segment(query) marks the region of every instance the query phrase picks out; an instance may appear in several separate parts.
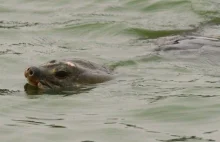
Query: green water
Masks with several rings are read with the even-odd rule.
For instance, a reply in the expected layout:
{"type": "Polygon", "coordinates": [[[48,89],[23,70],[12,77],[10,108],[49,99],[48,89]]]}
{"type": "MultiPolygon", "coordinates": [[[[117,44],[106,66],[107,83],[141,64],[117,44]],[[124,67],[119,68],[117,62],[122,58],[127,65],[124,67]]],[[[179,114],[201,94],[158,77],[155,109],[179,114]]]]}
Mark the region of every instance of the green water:
{"type": "Polygon", "coordinates": [[[169,36],[177,36],[181,34],[191,34],[220,38],[220,1],[214,0],[89,0],[1,0],[0,7],[0,61],[1,65],[0,72],[0,141],[5,142],[52,142],[56,141],[63,142],[176,142],[184,141],[191,142],[201,142],[220,141],[219,133],[220,123],[220,105],[219,88],[220,84],[219,49],[209,46],[196,50],[161,52],[156,52],[152,50],[158,47],[158,43],[169,42],[169,36]],[[98,85],[94,88],[78,92],[70,92],[58,95],[45,95],[35,96],[29,95],[24,91],[25,79],[23,73],[28,66],[41,64],[52,59],[72,58],[81,58],[116,67],[117,79],[98,85]]]}

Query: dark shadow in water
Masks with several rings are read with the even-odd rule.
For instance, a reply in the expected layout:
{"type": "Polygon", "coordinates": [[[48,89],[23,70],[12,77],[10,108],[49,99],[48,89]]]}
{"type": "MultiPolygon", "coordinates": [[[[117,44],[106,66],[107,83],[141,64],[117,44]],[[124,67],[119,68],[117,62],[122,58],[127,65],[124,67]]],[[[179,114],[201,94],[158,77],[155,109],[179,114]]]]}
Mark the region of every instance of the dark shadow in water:
{"type": "Polygon", "coordinates": [[[212,130],[214,131],[209,131],[202,133],[205,134],[211,134],[219,131],[217,130],[212,130]]]}
{"type": "Polygon", "coordinates": [[[52,124],[48,125],[45,125],[50,127],[53,128],[67,128],[64,126],[52,124]]]}
{"type": "Polygon", "coordinates": [[[155,96],[151,98],[147,98],[152,101],[148,102],[150,103],[154,103],[168,98],[175,97],[193,97],[191,96],[196,97],[206,98],[215,97],[219,97],[219,95],[202,95],[188,94],[178,94],[180,95],[175,95],[161,96],[155,96]]]}
{"type": "Polygon", "coordinates": [[[27,119],[36,120],[48,120],[46,121],[50,120],[54,121],[54,120],[58,121],[56,120],[65,120],[62,118],[44,118],[30,117],[26,117],[27,119]]]}
{"type": "MultiPolygon", "coordinates": [[[[45,123],[40,121],[26,120],[19,120],[13,119],[11,120],[19,123],[34,125],[42,125],[47,126],[51,128],[68,128],[65,126],[58,125],[54,124],[50,124],[48,125],[45,123]]],[[[19,125],[13,124],[8,125],[11,126],[17,126],[19,125]]]]}
{"type": "Polygon", "coordinates": [[[204,139],[200,137],[192,136],[188,137],[181,137],[173,139],[165,140],[159,140],[157,141],[166,142],[183,142],[187,141],[185,142],[192,141],[199,141],[197,142],[202,141],[205,142],[203,141],[212,142],[216,140],[211,139],[204,139]]]}
{"type": "Polygon", "coordinates": [[[16,121],[16,122],[29,124],[34,125],[39,125],[44,124],[46,123],[38,121],[28,120],[18,120],[14,119],[11,121],[16,121]]]}
{"type": "Polygon", "coordinates": [[[77,87],[63,90],[50,90],[46,91],[42,90],[30,85],[28,83],[24,85],[24,89],[29,98],[35,98],[39,95],[44,95],[42,94],[51,95],[63,95],[64,97],[72,95],[76,95],[81,93],[85,93],[95,88],[97,86],[93,85],[90,85],[81,87],[77,87]]]}
{"type": "MultiPolygon", "coordinates": [[[[167,135],[174,137],[176,137],[171,139],[165,140],[161,140],[157,139],[157,141],[166,142],[183,142],[187,141],[185,142],[192,141],[196,141],[200,142],[198,141],[205,142],[203,141],[212,142],[216,140],[210,139],[206,139],[201,137],[193,136],[183,136],[171,134],[162,132],[149,130],[143,127],[138,126],[133,124],[123,123],[123,122],[121,123],[117,123],[125,126],[127,127],[125,128],[131,128],[139,130],[144,130],[145,132],[152,133],[159,133],[167,135]]],[[[213,130],[212,132],[211,130],[210,133],[216,132],[219,130],[213,130]]],[[[205,133],[209,133],[210,132],[207,132],[205,133]]]]}
{"type": "Polygon", "coordinates": [[[131,128],[143,130],[146,132],[151,133],[162,133],[160,132],[146,129],[143,127],[138,126],[133,124],[123,123],[118,123],[125,126],[128,128],[131,128]]]}
{"type": "Polygon", "coordinates": [[[4,51],[0,51],[0,55],[8,54],[12,54],[19,55],[23,53],[16,52],[12,50],[8,49],[4,51]]]}

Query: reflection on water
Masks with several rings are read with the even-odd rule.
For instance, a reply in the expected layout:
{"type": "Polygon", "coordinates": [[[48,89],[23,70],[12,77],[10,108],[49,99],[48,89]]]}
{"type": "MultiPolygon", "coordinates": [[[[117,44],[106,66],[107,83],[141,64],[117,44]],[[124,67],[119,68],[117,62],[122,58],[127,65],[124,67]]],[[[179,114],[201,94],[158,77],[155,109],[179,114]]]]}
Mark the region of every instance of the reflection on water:
{"type": "Polygon", "coordinates": [[[75,95],[82,93],[88,92],[96,87],[94,86],[96,85],[80,86],[82,87],[69,88],[68,90],[68,88],[64,90],[43,90],[31,85],[27,83],[24,85],[24,89],[27,95],[47,95],[45,94],[50,95],[60,95],[64,96],[75,95]]]}

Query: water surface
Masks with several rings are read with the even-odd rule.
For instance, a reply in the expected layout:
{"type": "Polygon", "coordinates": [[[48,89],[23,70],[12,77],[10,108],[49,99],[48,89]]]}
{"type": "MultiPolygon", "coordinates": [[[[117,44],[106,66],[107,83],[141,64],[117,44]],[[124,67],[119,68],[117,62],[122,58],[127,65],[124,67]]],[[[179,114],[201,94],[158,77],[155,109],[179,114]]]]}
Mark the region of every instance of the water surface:
{"type": "Polygon", "coordinates": [[[33,142],[44,141],[48,142],[61,141],[88,142],[145,142],[175,142],[179,141],[196,142],[202,142],[219,141],[220,115],[219,110],[220,106],[219,89],[220,80],[219,65],[219,51],[218,47],[210,45],[199,49],[178,51],[154,51],[161,43],[169,41],[171,36],[176,36],[184,34],[220,38],[220,27],[220,4],[218,0],[126,0],[113,0],[109,1],[101,0],[83,0],[79,1],[73,0],[36,0],[1,0],[0,9],[0,61],[1,65],[0,88],[0,141],[19,142],[29,141],[33,142]],[[116,67],[117,78],[111,81],[97,85],[93,88],[78,92],[68,92],[57,95],[39,95],[35,96],[27,94],[24,90],[25,80],[23,73],[25,68],[31,65],[38,65],[52,59],[72,58],[70,57],[87,59],[98,63],[111,65],[116,67]]]}

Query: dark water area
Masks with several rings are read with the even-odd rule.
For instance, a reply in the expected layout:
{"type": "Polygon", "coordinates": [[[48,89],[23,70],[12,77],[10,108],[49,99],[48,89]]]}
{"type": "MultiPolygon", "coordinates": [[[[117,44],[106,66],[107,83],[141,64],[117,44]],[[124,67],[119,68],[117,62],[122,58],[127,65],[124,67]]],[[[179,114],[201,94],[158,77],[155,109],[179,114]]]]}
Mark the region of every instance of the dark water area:
{"type": "Polygon", "coordinates": [[[220,87],[220,69],[219,65],[220,57],[220,2],[216,0],[115,0],[108,1],[100,0],[87,1],[63,0],[37,0],[1,0],[0,9],[0,95],[0,140],[6,142],[22,142],[27,141],[36,142],[40,141],[51,142],[57,141],[92,142],[191,142],[205,142],[220,141],[219,133],[220,123],[220,99],[219,95],[220,87]],[[110,81],[78,90],[61,92],[53,94],[37,92],[33,89],[25,90],[26,80],[24,76],[24,70],[29,66],[41,64],[53,59],[63,59],[65,58],[80,58],[115,67],[116,78],[110,81]]]}

